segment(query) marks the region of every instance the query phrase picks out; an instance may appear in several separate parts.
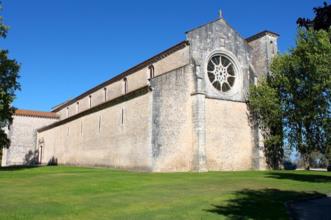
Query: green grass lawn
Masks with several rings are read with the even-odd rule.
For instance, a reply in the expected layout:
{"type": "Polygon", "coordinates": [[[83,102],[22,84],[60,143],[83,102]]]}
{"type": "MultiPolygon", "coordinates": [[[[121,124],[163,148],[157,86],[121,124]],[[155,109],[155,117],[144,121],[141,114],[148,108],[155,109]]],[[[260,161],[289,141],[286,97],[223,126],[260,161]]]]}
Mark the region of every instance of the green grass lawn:
{"type": "Polygon", "coordinates": [[[97,219],[213,219],[288,219],[287,213],[284,205],[286,201],[324,194],[331,193],[331,173],[298,171],[288,172],[283,171],[277,172],[219,172],[197,173],[144,173],[119,171],[103,168],[88,168],[66,167],[46,167],[23,169],[0,169],[0,219],[97,219]]]}

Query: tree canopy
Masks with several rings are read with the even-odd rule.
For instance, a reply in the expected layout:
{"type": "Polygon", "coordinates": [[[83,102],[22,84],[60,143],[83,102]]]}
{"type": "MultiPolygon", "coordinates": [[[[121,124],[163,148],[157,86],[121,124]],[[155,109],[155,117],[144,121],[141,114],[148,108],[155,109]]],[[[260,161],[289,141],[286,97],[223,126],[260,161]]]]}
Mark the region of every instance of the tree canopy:
{"type": "MultiPolygon", "coordinates": [[[[15,91],[20,90],[20,85],[18,81],[19,75],[19,71],[20,67],[16,60],[8,58],[8,50],[0,49],[0,150],[5,147],[9,147],[10,141],[5,133],[4,128],[9,126],[12,121],[12,116],[15,110],[12,104],[15,98],[15,91]]],[[[2,16],[0,19],[0,38],[4,39],[7,36],[8,28],[3,22],[2,16]]]]}
{"type": "Polygon", "coordinates": [[[264,138],[264,149],[268,165],[273,168],[278,168],[283,159],[285,145],[297,150],[301,155],[306,167],[309,168],[310,156],[314,152],[319,152],[325,155],[331,165],[331,42],[331,6],[325,2],[323,6],[314,8],[315,17],[313,19],[301,18],[297,19],[298,29],[296,46],[286,54],[276,56],[274,59],[270,68],[270,73],[255,86],[250,87],[249,103],[252,113],[258,124],[264,138]]]}
{"type": "Polygon", "coordinates": [[[309,165],[309,156],[313,151],[326,152],[330,149],[331,123],[331,46],[329,39],[329,33],[323,30],[317,31],[299,28],[296,45],[288,54],[280,55],[274,58],[271,67],[271,74],[261,81],[258,86],[253,86],[250,91],[249,102],[252,111],[256,116],[265,139],[265,150],[268,164],[274,168],[278,168],[278,164],[282,161],[282,156],[283,148],[285,143],[291,147],[299,151],[308,167],[309,165]]]}
{"type": "Polygon", "coordinates": [[[315,12],[315,18],[313,19],[304,18],[300,18],[297,20],[297,24],[301,27],[305,27],[307,29],[311,28],[315,30],[324,30],[328,31],[331,25],[331,5],[328,5],[325,1],[322,7],[317,7],[313,8],[314,14],[315,12]]]}

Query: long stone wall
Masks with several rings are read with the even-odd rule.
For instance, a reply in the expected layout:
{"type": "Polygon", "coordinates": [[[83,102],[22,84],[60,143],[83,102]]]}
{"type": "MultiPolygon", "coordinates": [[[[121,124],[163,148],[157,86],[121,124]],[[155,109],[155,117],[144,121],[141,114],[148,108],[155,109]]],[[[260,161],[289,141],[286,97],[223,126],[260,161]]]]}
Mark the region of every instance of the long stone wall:
{"type": "Polygon", "coordinates": [[[84,165],[93,166],[108,166],[118,168],[128,169],[151,170],[152,161],[151,152],[151,101],[152,96],[150,92],[131,97],[124,99],[104,108],[81,116],[52,128],[38,132],[38,140],[41,140],[43,151],[42,163],[47,163],[54,158],[60,164],[84,165]]]}

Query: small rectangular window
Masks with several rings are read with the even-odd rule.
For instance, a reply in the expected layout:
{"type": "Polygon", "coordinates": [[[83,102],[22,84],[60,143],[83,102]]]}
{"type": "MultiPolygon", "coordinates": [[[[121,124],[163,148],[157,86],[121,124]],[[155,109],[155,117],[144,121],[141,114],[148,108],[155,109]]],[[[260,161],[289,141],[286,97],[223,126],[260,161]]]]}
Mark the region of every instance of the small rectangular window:
{"type": "Polygon", "coordinates": [[[79,113],[79,102],[77,102],[76,105],[76,113],[79,113]]]}
{"type": "Polygon", "coordinates": [[[89,95],[89,108],[93,107],[92,106],[92,97],[93,96],[89,95]]]}
{"type": "Polygon", "coordinates": [[[107,99],[107,88],[105,86],[104,91],[104,100],[106,103],[107,99]]]}
{"type": "Polygon", "coordinates": [[[128,81],[126,77],[124,79],[124,94],[127,94],[128,90],[128,81]]]}
{"type": "Polygon", "coordinates": [[[67,107],[66,110],[66,116],[68,119],[69,115],[69,107],[67,107]]]}

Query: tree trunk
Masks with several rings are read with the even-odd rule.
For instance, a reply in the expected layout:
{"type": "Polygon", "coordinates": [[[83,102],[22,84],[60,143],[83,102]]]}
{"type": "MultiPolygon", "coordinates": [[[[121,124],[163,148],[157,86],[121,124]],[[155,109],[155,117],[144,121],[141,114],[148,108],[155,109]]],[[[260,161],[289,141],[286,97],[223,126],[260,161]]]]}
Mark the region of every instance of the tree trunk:
{"type": "Polygon", "coordinates": [[[304,156],[303,154],[304,168],[306,170],[310,170],[310,168],[309,155],[305,154],[304,156]]]}

